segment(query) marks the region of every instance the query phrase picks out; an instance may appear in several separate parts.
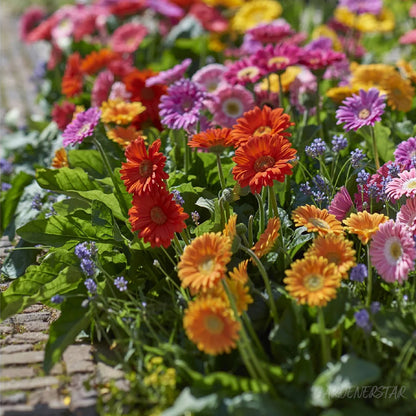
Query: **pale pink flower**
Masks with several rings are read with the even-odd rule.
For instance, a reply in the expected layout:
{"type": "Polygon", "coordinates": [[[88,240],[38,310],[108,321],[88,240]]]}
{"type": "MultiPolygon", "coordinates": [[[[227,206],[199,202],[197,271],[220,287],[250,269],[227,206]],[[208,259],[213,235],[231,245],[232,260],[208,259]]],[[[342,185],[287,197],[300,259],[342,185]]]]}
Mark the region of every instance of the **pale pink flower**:
{"type": "Polygon", "coordinates": [[[387,196],[391,199],[397,200],[404,196],[411,198],[416,197],[416,169],[413,168],[408,171],[406,170],[400,173],[398,177],[393,179],[387,184],[386,188],[386,192],[387,196]]]}

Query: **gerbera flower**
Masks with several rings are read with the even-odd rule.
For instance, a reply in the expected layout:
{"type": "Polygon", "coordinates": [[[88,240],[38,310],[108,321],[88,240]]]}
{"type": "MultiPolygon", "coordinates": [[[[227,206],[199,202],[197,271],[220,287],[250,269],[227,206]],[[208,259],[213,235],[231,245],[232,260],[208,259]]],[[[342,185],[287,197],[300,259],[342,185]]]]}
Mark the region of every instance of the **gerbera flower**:
{"type": "Polygon", "coordinates": [[[125,153],[127,162],[122,164],[122,169],[120,170],[121,178],[124,182],[128,192],[140,195],[154,192],[158,192],[159,188],[165,188],[164,180],[170,176],[163,170],[167,158],[159,151],[161,144],[160,139],[155,140],[146,151],[145,141],[143,137],[139,137],[128,146],[125,153]]]}
{"type": "Polygon", "coordinates": [[[52,161],[52,167],[55,168],[69,167],[68,159],[66,150],[63,148],[59,148],[61,149],[56,150],[55,155],[52,161]]]}
{"type": "Polygon", "coordinates": [[[344,86],[339,86],[331,88],[326,91],[326,96],[333,100],[336,103],[340,103],[348,97],[350,97],[355,94],[356,94],[360,91],[357,87],[353,87],[348,85],[342,85],[344,86]]]}
{"type": "Polygon", "coordinates": [[[205,89],[209,93],[215,93],[219,86],[223,80],[223,74],[227,69],[225,65],[215,63],[213,64],[209,64],[203,67],[196,72],[192,77],[192,81],[194,82],[199,86],[205,89]]]}
{"type": "Polygon", "coordinates": [[[370,88],[367,92],[363,90],[359,90],[359,95],[354,95],[345,99],[343,102],[344,106],[339,107],[336,112],[337,124],[345,123],[344,128],[346,131],[353,130],[355,131],[366,125],[374,126],[375,122],[380,121],[385,108],[384,95],[380,96],[378,90],[374,88],[370,88]]]}
{"type": "Polygon", "coordinates": [[[270,252],[277,239],[279,235],[280,223],[280,219],[274,217],[269,219],[267,226],[265,230],[261,235],[259,239],[252,249],[256,255],[260,258],[270,252]]]}
{"type": "Polygon", "coordinates": [[[250,35],[253,40],[261,42],[265,44],[276,44],[280,42],[285,38],[295,33],[289,24],[283,19],[278,19],[278,20],[268,23],[259,24],[253,28],[249,29],[246,33],[250,35]]]}
{"type": "Polygon", "coordinates": [[[401,76],[396,70],[392,73],[387,75],[382,79],[380,84],[382,88],[386,91],[387,95],[387,102],[390,107],[395,110],[406,112],[410,111],[412,107],[412,103],[415,92],[414,88],[412,86],[410,81],[401,77],[401,76]]]}
{"type": "Polygon", "coordinates": [[[244,113],[243,117],[239,118],[234,126],[231,134],[236,146],[239,146],[246,143],[252,136],[273,135],[277,134],[286,137],[290,137],[291,133],[284,131],[295,123],[290,122],[290,116],[283,112],[284,108],[276,108],[272,110],[269,106],[265,106],[261,109],[258,107],[244,113]]]}
{"type": "Polygon", "coordinates": [[[72,120],[75,109],[75,104],[68,101],[65,101],[60,104],[55,103],[52,110],[51,114],[53,121],[55,121],[58,126],[59,130],[64,130],[67,126],[72,120]]]}
{"type": "Polygon", "coordinates": [[[383,64],[377,64],[361,65],[354,63],[350,65],[351,73],[350,85],[354,88],[367,90],[373,87],[377,88],[381,93],[385,93],[381,86],[381,82],[384,77],[395,72],[394,66],[383,64]]]}
{"type": "Polygon", "coordinates": [[[231,310],[222,300],[210,297],[203,297],[189,303],[187,311],[185,311],[183,325],[188,338],[197,345],[198,349],[208,354],[215,355],[224,353],[228,353],[235,347],[239,337],[240,324],[234,318],[231,310]]]}
{"type": "MultiPolygon", "coordinates": [[[[296,79],[302,71],[301,66],[289,66],[280,76],[280,80],[282,87],[283,92],[288,92],[290,88],[296,79]]],[[[257,84],[255,88],[276,93],[280,92],[279,77],[276,73],[271,73],[266,77],[259,83],[257,84]]]]}
{"type": "Polygon", "coordinates": [[[400,223],[395,223],[392,219],[381,225],[379,229],[375,234],[372,242],[370,246],[370,254],[372,263],[382,278],[388,282],[393,282],[397,281],[401,283],[408,278],[409,271],[414,270],[415,264],[416,252],[415,243],[411,232],[407,226],[400,223]]]}
{"type": "Polygon", "coordinates": [[[368,0],[364,1],[360,0],[339,0],[338,5],[340,7],[344,7],[353,13],[358,14],[369,13],[375,15],[379,14],[382,9],[382,0],[368,0]]]}
{"type": "Polygon", "coordinates": [[[29,33],[43,20],[46,15],[46,11],[42,7],[34,6],[29,6],[25,11],[21,17],[19,21],[19,31],[20,39],[26,42],[29,33]]]}
{"type": "Polygon", "coordinates": [[[383,214],[375,213],[370,214],[370,213],[366,211],[356,213],[352,213],[347,219],[343,220],[343,224],[345,225],[348,232],[352,234],[356,234],[357,236],[364,245],[368,243],[368,242],[379,228],[380,224],[387,222],[389,218],[383,214]]]}
{"type": "Polygon", "coordinates": [[[191,140],[187,142],[189,146],[193,148],[198,148],[205,149],[210,152],[219,154],[223,152],[225,148],[235,146],[231,137],[231,129],[227,128],[218,128],[216,129],[209,129],[203,132],[193,135],[191,140]]]}
{"type": "Polygon", "coordinates": [[[416,83],[416,71],[410,62],[406,61],[403,59],[399,59],[396,63],[396,65],[399,69],[400,72],[403,77],[409,80],[414,83],[416,83]]]}
{"type": "Polygon", "coordinates": [[[214,287],[226,274],[227,265],[231,258],[231,242],[230,238],[219,233],[206,233],[194,239],[190,244],[186,246],[178,266],[178,276],[182,283],[182,287],[187,287],[196,292],[214,287]]]}
{"type": "Polygon", "coordinates": [[[79,113],[75,116],[74,120],[68,125],[62,135],[64,148],[70,144],[74,145],[77,143],[81,143],[87,137],[92,136],[95,128],[99,122],[101,113],[100,108],[92,107],[87,110],[79,113]]]}
{"type": "Polygon", "coordinates": [[[112,50],[116,52],[123,53],[132,53],[136,51],[144,38],[148,32],[147,28],[143,25],[138,23],[129,22],[117,28],[112,35],[110,39],[110,45],[112,50]]]}
{"type": "Polygon", "coordinates": [[[394,29],[395,25],[395,17],[394,13],[390,10],[386,8],[382,8],[381,12],[379,14],[375,15],[367,13],[362,14],[357,17],[355,26],[357,30],[364,33],[375,32],[390,32],[394,29]]]}
{"type": "Polygon", "coordinates": [[[162,96],[159,107],[161,120],[168,128],[177,129],[189,129],[196,125],[200,118],[200,112],[204,107],[204,101],[206,97],[206,93],[193,82],[187,79],[183,79],[178,81],[177,81],[168,88],[167,94],[162,96]]]}
{"type": "Polygon", "coordinates": [[[258,0],[254,2],[245,2],[232,19],[231,24],[232,29],[238,32],[243,33],[261,23],[266,23],[278,18],[282,12],[282,7],[277,1],[265,0],[258,0]]]}
{"type": "Polygon", "coordinates": [[[133,102],[131,103],[118,99],[116,100],[110,100],[103,102],[101,108],[102,114],[101,119],[103,123],[114,123],[118,125],[126,125],[132,122],[135,117],[145,111],[145,107],[139,102],[133,102]]]}
{"type": "Polygon", "coordinates": [[[349,269],[356,264],[355,256],[356,252],[353,248],[353,242],[345,239],[342,235],[330,234],[323,236],[318,236],[314,241],[312,245],[305,254],[305,257],[309,256],[324,257],[331,263],[335,264],[340,274],[343,278],[347,278],[349,269]]]}
{"type": "Polygon", "coordinates": [[[343,234],[343,231],[340,220],[339,222],[334,215],[328,213],[327,209],[320,209],[315,206],[306,204],[295,209],[292,213],[292,218],[296,226],[305,226],[309,232],[317,232],[321,235],[325,235],[329,233],[339,234],[343,234]]]}
{"type": "Polygon", "coordinates": [[[215,98],[210,107],[210,109],[213,114],[213,121],[223,127],[227,127],[231,128],[238,118],[242,116],[244,112],[248,111],[254,104],[254,100],[252,94],[246,89],[240,85],[231,86],[225,85],[216,90],[215,98]]]}
{"type": "Polygon", "coordinates": [[[234,239],[237,235],[236,225],[237,219],[237,214],[232,214],[227,222],[224,227],[223,234],[225,236],[229,237],[232,242],[234,239]]]}
{"type": "Polygon", "coordinates": [[[169,85],[173,83],[182,79],[184,74],[193,61],[189,58],[187,58],[180,63],[176,65],[172,68],[161,72],[151,77],[146,80],[146,87],[151,87],[158,84],[169,85]]]}
{"type": "Polygon", "coordinates": [[[229,272],[229,276],[231,280],[235,280],[245,284],[247,283],[249,279],[247,271],[248,263],[248,259],[247,259],[240,262],[237,267],[234,267],[232,271],[229,272]]]}
{"type": "Polygon", "coordinates": [[[81,70],[87,74],[90,75],[94,74],[106,67],[113,60],[118,57],[118,54],[109,49],[105,48],[98,51],[93,51],[87,55],[85,57],[81,62],[81,70]]]}
{"type": "Polygon", "coordinates": [[[222,33],[226,31],[228,27],[228,19],[225,18],[220,11],[215,8],[201,2],[195,2],[191,7],[189,11],[190,15],[195,17],[201,24],[206,31],[213,32],[222,33]]]}
{"type": "Polygon", "coordinates": [[[396,162],[403,166],[405,170],[410,170],[412,167],[416,167],[416,136],[408,138],[406,141],[400,143],[395,150],[394,154],[396,162]]]}
{"type": "Polygon", "coordinates": [[[393,178],[386,186],[386,193],[389,198],[397,200],[404,196],[411,198],[416,197],[416,169],[412,167],[412,169],[401,172],[397,178],[393,178]]]}
{"type": "Polygon", "coordinates": [[[142,132],[138,130],[133,126],[124,127],[118,126],[113,129],[107,130],[107,137],[114,142],[119,144],[123,148],[125,148],[132,142],[142,135],[142,132]]]}
{"type": "Polygon", "coordinates": [[[321,257],[310,256],[300,260],[297,260],[291,265],[291,269],[285,271],[286,276],[283,280],[290,295],[300,304],[306,304],[310,306],[325,306],[331,300],[335,298],[337,289],[340,285],[340,275],[335,265],[329,262],[326,258],[321,257]]]}
{"type": "Polygon", "coordinates": [[[416,29],[414,29],[405,33],[405,34],[400,37],[399,42],[401,44],[416,44],[416,29]]]}
{"type": "Polygon", "coordinates": [[[173,200],[173,195],[161,187],[157,192],[147,194],[133,195],[133,205],[129,212],[129,220],[132,227],[132,231],[138,231],[139,238],[143,238],[145,243],[150,243],[152,247],[158,247],[162,246],[166,248],[170,246],[172,238],[173,239],[176,231],[178,234],[186,228],[185,221],[189,216],[183,212],[183,208],[173,200]]]}
{"type": "Polygon", "coordinates": [[[223,76],[226,81],[232,85],[245,85],[249,83],[253,83],[259,80],[265,73],[265,71],[259,67],[254,59],[250,58],[245,58],[229,65],[223,76]]]}
{"type": "Polygon", "coordinates": [[[334,51],[330,49],[314,49],[303,51],[299,58],[299,64],[304,65],[312,71],[316,71],[325,69],[329,66],[337,62],[343,61],[347,58],[344,53],[334,51]]]}
{"type": "Polygon", "coordinates": [[[83,74],[81,68],[81,58],[79,53],[75,52],[69,56],[66,66],[61,85],[62,94],[68,97],[72,97],[78,95],[82,91],[83,81],[83,74]]]}
{"type": "Polygon", "coordinates": [[[284,43],[275,45],[269,44],[258,51],[256,53],[252,59],[259,67],[263,69],[265,73],[276,72],[282,72],[290,66],[297,65],[301,51],[297,46],[284,43]]]}
{"type": "Polygon", "coordinates": [[[251,192],[255,193],[259,193],[264,186],[272,186],[275,180],[283,182],[286,175],[292,175],[292,166],[289,162],[295,158],[297,151],[291,147],[291,143],[282,136],[265,134],[261,136],[254,136],[243,145],[236,150],[233,160],[236,164],[233,170],[234,179],[238,182],[241,187],[250,186],[251,192]]]}
{"type": "Polygon", "coordinates": [[[108,100],[111,89],[112,84],[113,86],[114,80],[114,75],[110,71],[106,70],[100,72],[96,78],[94,82],[91,94],[91,104],[94,106],[101,106],[104,101],[108,100]]]}
{"type": "Polygon", "coordinates": [[[346,187],[342,186],[338,192],[335,195],[328,208],[328,212],[333,215],[338,219],[336,220],[342,221],[346,216],[348,212],[353,206],[353,202],[349,193],[346,187]]]}
{"type": "Polygon", "coordinates": [[[396,221],[408,226],[415,236],[416,234],[416,198],[411,198],[406,201],[406,204],[402,205],[396,217],[396,221]]]}

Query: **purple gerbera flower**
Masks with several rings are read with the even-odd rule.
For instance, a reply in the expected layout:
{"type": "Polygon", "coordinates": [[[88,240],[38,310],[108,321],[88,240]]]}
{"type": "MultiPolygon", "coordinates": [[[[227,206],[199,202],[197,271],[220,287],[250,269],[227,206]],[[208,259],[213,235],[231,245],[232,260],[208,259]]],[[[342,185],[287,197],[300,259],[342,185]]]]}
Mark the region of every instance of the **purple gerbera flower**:
{"type": "Polygon", "coordinates": [[[63,139],[63,144],[66,148],[69,144],[75,145],[77,143],[81,143],[87,137],[91,136],[100,119],[101,114],[101,110],[96,107],[91,107],[91,108],[83,112],[77,114],[75,118],[65,129],[62,135],[63,139]]]}
{"type": "Polygon", "coordinates": [[[397,163],[403,166],[405,170],[410,170],[412,167],[416,167],[416,135],[415,137],[411,137],[407,140],[399,144],[394,152],[394,155],[397,163]]]}
{"type": "Polygon", "coordinates": [[[203,107],[204,109],[204,101],[207,97],[207,93],[201,89],[193,82],[187,79],[183,79],[176,82],[168,88],[167,94],[162,96],[159,107],[161,120],[163,124],[172,129],[188,129],[193,127],[198,121],[200,117],[200,112],[203,107]]]}
{"type": "Polygon", "coordinates": [[[385,95],[379,95],[379,90],[375,88],[370,88],[367,92],[361,89],[359,95],[355,94],[351,97],[347,97],[342,103],[345,104],[336,110],[337,124],[345,123],[344,128],[346,131],[353,130],[355,131],[366,125],[374,126],[375,122],[380,121],[386,104],[384,103],[385,95]]]}
{"type": "Polygon", "coordinates": [[[192,62],[191,58],[187,58],[181,63],[177,65],[170,69],[163,71],[156,75],[147,79],[146,82],[146,87],[150,87],[158,84],[162,84],[169,85],[181,79],[188,68],[192,62]]]}
{"type": "Polygon", "coordinates": [[[339,7],[343,7],[347,8],[350,12],[358,14],[369,13],[374,15],[378,15],[382,9],[382,0],[339,0],[339,7]]]}

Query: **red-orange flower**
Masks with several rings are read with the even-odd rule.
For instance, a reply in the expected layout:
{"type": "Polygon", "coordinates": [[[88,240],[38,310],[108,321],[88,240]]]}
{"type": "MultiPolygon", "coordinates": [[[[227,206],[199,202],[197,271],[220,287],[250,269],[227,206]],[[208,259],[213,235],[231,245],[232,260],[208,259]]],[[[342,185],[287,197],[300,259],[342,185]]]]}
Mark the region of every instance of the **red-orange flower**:
{"type": "Polygon", "coordinates": [[[273,135],[278,134],[286,137],[290,137],[291,133],[284,131],[295,123],[290,122],[290,116],[284,113],[282,108],[271,109],[270,107],[264,105],[263,110],[256,106],[254,109],[244,113],[243,117],[237,120],[237,124],[233,126],[232,137],[235,145],[241,145],[245,143],[253,136],[261,136],[267,134],[273,135]]]}
{"type": "Polygon", "coordinates": [[[165,165],[166,158],[159,150],[162,142],[158,139],[149,146],[148,151],[146,149],[144,137],[140,137],[128,146],[125,153],[127,162],[122,163],[122,169],[120,170],[121,178],[124,182],[127,190],[130,193],[141,195],[153,192],[158,192],[159,188],[166,188],[163,180],[168,178],[169,176],[163,169],[165,165]]]}
{"type": "Polygon", "coordinates": [[[82,90],[83,82],[83,74],[81,70],[81,58],[79,53],[76,52],[69,56],[62,81],[61,88],[64,95],[68,97],[72,97],[79,94],[82,90]]]}
{"type": "Polygon", "coordinates": [[[166,248],[171,244],[171,241],[174,237],[175,232],[181,232],[186,227],[185,220],[190,216],[183,212],[183,208],[173,200],[173,195],[166,190],[162,188],[153,194],[134,195],[133,200],[133,205],[129,212],[129,218],[133,231],[139,231],[138,237],[143,238],[145,243],[150,243],[152,247],[158,247],[162,246],[166,248]]]}
{"type": "Polygon", "coordinates": [[[255,193],[259,193],[264,186],[272,186],[275,179],[283,183],[285,175],[292,175],[292,166],[289,162],[295,158],[297,151],[291,147],[291,143],[282,136],[265,134],[261,136],[254,136],[245,144],[237,149],[233,158],[236,165],[233,169],[234,180],[238,181],[241,187],[250,186],[251,192],[255,193]]]}
{"type": "Polygon", "coordinates": [[[105,48],[98,51],[94,51],[90,53],[82,60],[81,65],[81,70],[86,73],[90,75],[94,74],[106,67],[110,62],[118,57],[118,54],[109,49],[105,48]]]}
{"type": "Polygon", "coordinates": [[[217,128],[215,129],[209,129],[203,132],[194,135],[188,143],[189,146],[193,148],[199,148],[206,149],[213,153],[222,153],[225,148],[233,146],[233,142],[231,138],[231,129],[227,128],[217,128]]]}

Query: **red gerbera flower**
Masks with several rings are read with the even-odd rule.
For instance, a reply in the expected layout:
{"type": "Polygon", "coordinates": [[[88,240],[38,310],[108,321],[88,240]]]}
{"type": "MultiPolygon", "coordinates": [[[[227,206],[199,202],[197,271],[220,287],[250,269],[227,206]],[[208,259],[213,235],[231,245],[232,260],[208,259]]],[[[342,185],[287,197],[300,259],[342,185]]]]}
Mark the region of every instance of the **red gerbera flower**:
{"type": "Polygon", "coordinates": [[[237,164],[233,169],[234,179],[239,182],[241,187],[250,186],[251,192],[255,193],[259,193],[264,186],[272,186],[274,179],[283,182],[286,175],[292,175],[292,166],[289,162],[295,158],[297,151],[291,147],[291,144],[284,136],[265,134],[260,137],[255,135],[245,144],[237,149],[233,161],[237,164]]]}
{"type": "Polygon", "coordinates": [[[174,237],[175,232],[180,232],[186,227],[185,220],[190,216],[183,212],[183,208],[175,202],[171,193],[164,189],[158,191],[151,194],[139,195],[134,195],[133,200],[133,205],[129,212],[129,218],[133,231],[139,231],[139,237],[143,239],[145,243],[150,243],[152,247],[158,247],[162,246],[166,248],[170,245],[171,241],[174,237]]]}
{"type": "Polygon", "coordinates": [[[233,146],[233,142],[231,138],[231,129],[227,128],[219,128],[215,129],[209,129],[203,132],[194,135],[190,141],[188,141],[188,147],[206,149],[210,152],[215,153],[222,153],[225,148],[233,146]]]}
{"type": "Polygon", "coordinates": [[[150,145],[147,152],[143,136],[139,137],[128,146],[125,153],[127,162],[122,164],[122,169],[120,170],[121,178],[124,182],[128,192],[139,195],[148,194],[155,191],[159,192],[159,188],[166,188],[163,180],[169,177],[167,173],[163,171],[165,165],[166,157],[159,151],[161,143],[160,139],[158,139],[150,145]]]}
{"type": "Polygon", "coordinates": [[[83,81],[83,75],[81,69],[81,57],[79,53],[75,52],[69,56],[66,66],[61,86],[62,92],[65,96],[70,97],[77,95],[82,91],[83,81]]]}
{"type": "Polygon", "coordinates": [[[105,48],[98,51],[93,51],[84,58],[81,63],[81,70],[90,75],[96,73],[102,69],[107,67],[108,64],[120,56],[109,49],[105,48]]]}
{"type": "Polygon", "coordinates": [[[75,109],[75,104],[68,101],[65,101],[60,104],[55,103],[52,110],[51,114],[52,118],[57,124],[59,129],[63,131],[70,122],[72,121],[75,109]]]}

